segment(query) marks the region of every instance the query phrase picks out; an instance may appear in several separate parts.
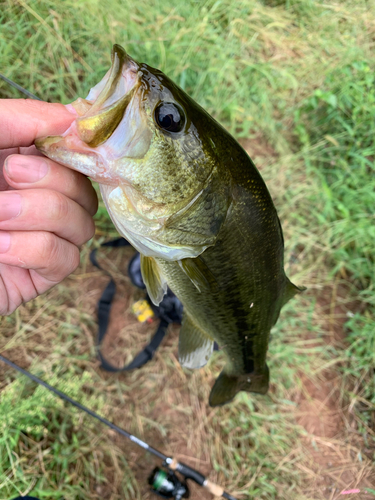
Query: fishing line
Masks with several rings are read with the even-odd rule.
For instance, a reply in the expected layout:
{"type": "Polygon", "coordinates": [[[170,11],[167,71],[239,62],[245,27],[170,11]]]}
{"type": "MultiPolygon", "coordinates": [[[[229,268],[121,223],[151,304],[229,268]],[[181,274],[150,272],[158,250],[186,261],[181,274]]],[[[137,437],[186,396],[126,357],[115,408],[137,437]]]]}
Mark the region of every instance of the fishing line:
{"type": "Polygon", "coordinates": [[[42,99],[41,99],[32,93],[22,87],[16,83],[11,80],[0,73],[0,78],[13,87],[30,98],[42,101],[42,99]]]}
{"type": "MultiPolygon", "coordinates": [[[[163,466],[167,468],[167,472],[157,467],[152,472],[148,480],[153,492],[164,498],[173,498],[177,500],[184,498],[188,498],[190,494],[186,481],[189,479],[193,481],[210,492],[212,495],[230,500],[238,500],[220,486],[210,481],[198,471],[172,457],[167,456],[140,439],[106,419],[48,383],[24,369],[0,354],[0,360],[41,386],[54,394],[61,399],[71,404],[80,410],[88,414],[113,430],[163,461],[163,466]],[[175,471],[183,476],[184,480],[182,481],[176,476],[175,471]]],[[[0,78],[13,87],[30,98],[38,100],[42,100],[22,87],[0,73],[0,78]]]]}
{"type": "Polygon", "coordinates": [[[209,491],[213,495],[224,498],[228,500],[238,500],[228,493],[220,486],[210,481],[198,471],[172,457],[169,457],[140,439],[106,419],[48,383],[24,369],[0,354],[0,360],[54,394],[61,399],[69,403],[88,414],[110,428],[139,446],[148,452],[163,460],[163,465],[168,468],[168,473],[156,467],[149,479],[154,492],[165,498],[174,498],[178,500],[189,497],[189,491],[186,484],[178,480],[174,473],[178,472],[186,479],[192,480],[209,491]],[[171,490],[172,487],[178,491],[171,490]]]}

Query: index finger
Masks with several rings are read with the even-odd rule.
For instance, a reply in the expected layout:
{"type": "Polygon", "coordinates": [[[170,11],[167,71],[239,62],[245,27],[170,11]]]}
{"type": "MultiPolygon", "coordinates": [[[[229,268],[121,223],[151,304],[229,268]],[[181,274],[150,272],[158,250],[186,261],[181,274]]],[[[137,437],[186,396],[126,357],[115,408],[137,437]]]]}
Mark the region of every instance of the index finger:
{"type": "Polygon", "coordinates": [[[0,149],[32,145],[35,139],[49,135],[59,135],[66,131],[76,117],[75,115],[68,111],[64,105],[56,103],[49,103],[28,99],[0,99],[0,149]]]}

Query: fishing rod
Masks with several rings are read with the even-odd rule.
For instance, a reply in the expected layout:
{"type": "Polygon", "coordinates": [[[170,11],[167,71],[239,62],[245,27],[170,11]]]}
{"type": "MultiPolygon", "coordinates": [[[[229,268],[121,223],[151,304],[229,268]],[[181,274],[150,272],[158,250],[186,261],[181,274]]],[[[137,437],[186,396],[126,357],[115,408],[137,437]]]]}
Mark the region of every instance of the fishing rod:
{"type": "MultiPolygon", "coordinates": [[[[189,498],[190,494],[187,480],[191,480],[207,490],[214,496],[224,498],[228,500],[238,500],[220,486],[212,482],[198,471],[172,457],[169,457],[140,439],[106,419],[48,383],[19,366],[15,363],[0,354],[0,360],[41,386],[54,394],[61,399],[69,403],[102,423],[145,450],[162,460],[162,465],[166,470],[155,466],[147,481],[151,487],[151,491],[163,498],[168,499],[180,500],[183,498],[189,498]],[[184,479],[180,480],[176,473],[177,471],[184,479]]],[[[30,98],[38,100],[42,100],[33,94],[0,73],[0,78],[30,98]]]]}
{"type": "Polygon", "coordinates": [[[0,354],[0,360],[27,377],[31,380],[47,389],[61,399],[71,404],[80,410],[85,412],[91,416],[148,452],[154,455],[163,461],[162,465],[168,470],[166,471],[157,467],[152,472],[148,480],[153,492],[164,498],[172,498],[176,500],[180,500],[183,498],[189,498],[190,494],[186,480],[190,479],[202,487],[209,491],[212,495],[230,500],[238,500],[227,492],[220,486],[210,481],[202,474],[198,471],[172,457],[166,455],[130,433],[95,412],[33,374],[24,369],[0,354]],[[182,481],[176,476],[176,471],[184,477],[182,481]]]}
{"type": "Polygon", "coordinates": [[[0,79],[1,79],[28,97],[37,100],[41,100],[39,101],[43,100],[41,99],[32,93],[22,87],[8,78],[2,74],[0,72],[0,79]]]}

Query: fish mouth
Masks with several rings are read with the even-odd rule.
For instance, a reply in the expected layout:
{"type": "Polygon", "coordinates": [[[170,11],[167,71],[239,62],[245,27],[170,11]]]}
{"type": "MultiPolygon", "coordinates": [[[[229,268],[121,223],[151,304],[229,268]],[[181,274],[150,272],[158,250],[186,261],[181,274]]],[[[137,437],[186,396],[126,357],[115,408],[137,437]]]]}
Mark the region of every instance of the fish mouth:
{"type": "MultiPolygon", "coordinates": [[[[119,124],[123,117],[125,111],[132,98],[137,87],[134,80],[137,79],[138,66],[128,55],[122,47],[118,45],[114,45],[111,56],[112,62],[108,77],[103,89],[99,93],[95,101],[84,115],[76,120],[77,130],[79,138],[89,146],[94,148],[105,142],[112,134],[119,124]]],[[[90,91],[87,101],[90,101],[90,97],[95,99],[95,88],[90,91]]],[[[71,106],[75,107],[74,102],[71,106]]]]}
{"type": "Polygon", "coordinates": [[[36,140],[34,145],[45,155],[102,183],[117,185],[119,181],[114,179],[114,172],[108,168],[108,159],[115,157],[120,157],[124,150],[124,140],[130,142],[133,137],[125,137],[130,134],[122,134],[122,142],[120,147],[121,138],[117,137],[107,148],[106,144],[113,136],[123,120],[124,116],[140,85],[139,70],[139,64],[129,56],[121,46],[117,44],[113,46],[111,57],[112,63],[110,69],[101,81],[91,89],[86,99],[79,98],[66,107],[75,114],[76,118],[66,132],[60,136],[52,136],[36,140]]]}

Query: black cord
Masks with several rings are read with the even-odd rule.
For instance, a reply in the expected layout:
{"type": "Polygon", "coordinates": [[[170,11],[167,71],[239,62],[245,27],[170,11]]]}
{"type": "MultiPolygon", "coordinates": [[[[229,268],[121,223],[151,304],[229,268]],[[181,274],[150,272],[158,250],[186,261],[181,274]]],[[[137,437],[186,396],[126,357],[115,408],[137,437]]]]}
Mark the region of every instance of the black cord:
{"type": "MultiPolygon", "coordinates": [[[[153,358],[155,353],[165,336],[167,332],[168,325],[173,322],[177,322],[181,325],[182,315],[182,306],[179,300],[174,296],[170,290],[158,307],[154,306],[148,298],[149,304],[156,316],[160,318],[160,323],[149,344],[140,352],[135,356],[132,362],[120,368],[113,365],[106,359],[101,350],[102,344],[107,332],[113,300],[116,292],[116,284],[111,274],[103,269],[99,264],[96,253],[98,249],[94,249],[90,254],[90,260],[92,264],[104,272],[110,279],[98,302],[98,323],[97,350],[98,356],[101,362],[101,368],[110,372],[121,372],[133,370],[143,366],[153,358]]],[[[130,279],[135,286],[144,290],[146,289],[142,279],[140,267],[140,257],[137,251],[129,262],[128,273],[130,279]]],[[[125,239],[121,237],[114,240],[108,241],[102,244],[101,247],[119,247],[130,246],[130,243],[125,239]]]]}

